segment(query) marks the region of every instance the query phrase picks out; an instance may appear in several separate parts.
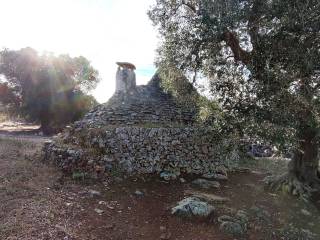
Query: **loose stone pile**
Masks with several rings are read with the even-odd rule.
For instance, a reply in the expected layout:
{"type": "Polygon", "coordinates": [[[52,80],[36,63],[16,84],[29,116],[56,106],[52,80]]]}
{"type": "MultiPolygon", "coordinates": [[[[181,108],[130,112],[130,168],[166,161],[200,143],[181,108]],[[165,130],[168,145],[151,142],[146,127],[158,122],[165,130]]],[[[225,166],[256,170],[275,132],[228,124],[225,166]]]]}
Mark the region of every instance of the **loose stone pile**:
{"type": "Polygon", "coordinates": [[[225,171],[237,165],[238,157],[237,144],[233,137],[223,136],[216,130],[207,126],[200,126],[196,124],[196,109],[192,107],[187,108],[177,104],[172,96],[161,89],[159,76],[155,75],[151,80],[148,85],[135,87],[128,92],[119,91],[105,104],[99,106],[90,112],[81,120],[66,128],[53,142],[47,143],[44,148],[46,160],[54,162],[66,172],[84,172],[91,176],[102,177],[115,171],[119,171],[132,174],[159,173],[169,178],[174,179],[182,173],[203,174],[214,174],[225,171]]]}

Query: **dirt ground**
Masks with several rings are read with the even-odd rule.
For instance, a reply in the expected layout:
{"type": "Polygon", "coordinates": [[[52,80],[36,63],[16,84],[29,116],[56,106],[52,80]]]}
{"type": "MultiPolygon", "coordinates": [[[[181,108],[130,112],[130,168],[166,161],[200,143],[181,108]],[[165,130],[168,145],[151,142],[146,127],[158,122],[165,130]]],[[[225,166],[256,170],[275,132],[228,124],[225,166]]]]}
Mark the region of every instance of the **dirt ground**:
{"type": "Polygon", "coordinates": [[[199,190],[191,188],[190,181],[194,178],[185,176],[187,182],[183,184],[179,181],[167,183],[156,177],[134,178],[125,179],[116,178],[117,181],[96,182],[92,180],[76,180],[63,175],[54,167],[40,161],[40,150],[46,138],[37,136],[17,134],[13,136],[2,132],[0,136],[0,239],[8,240],[21,239],[33,240],[38,239],[60,239],[67,240],[86,239],[90,240],[119,239],[145,240],[160,239],[193,240],[210,240],[217,239],[221,240],[242,239],[254,240],[283,239],[308,239],[288,232],[282,235],[279,233],[292,228],[315,233],[320,235],[320,213],[316,206],[285,195],[265,191],[262,180],[266,175],[266,164],[257,164],[253,172],[247,173],[235,173],[229,175],[229,180],[222,183],[221,189],[210,192],[231,199],[225,205],[217,205],[215,215],[208,219],[185,219],[170,215],[171,208],[191,191],[199,190]],[[219,230],[218,217],[225,214],[231,214],[238,210],[244,210],[250,213],[250,221],[248,233],[242,238],[237,238],[227,235],[219,230]],[[144,194],[136,194],[137,190],[144,194]]]}

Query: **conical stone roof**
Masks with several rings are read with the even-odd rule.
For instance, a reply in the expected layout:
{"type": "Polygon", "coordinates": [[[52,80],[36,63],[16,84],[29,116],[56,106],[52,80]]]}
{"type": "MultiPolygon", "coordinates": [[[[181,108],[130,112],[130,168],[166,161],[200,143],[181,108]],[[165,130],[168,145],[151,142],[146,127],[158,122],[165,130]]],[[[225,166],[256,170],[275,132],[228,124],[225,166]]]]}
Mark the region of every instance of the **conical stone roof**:
{"type": "Polygon", "coordinates": [[[196,112],[192,106],[188,109],[178,104],[172,96],[164,91],[160,86],[160,78],[156,74],[148,84],[139,86],[127,93],[121,92],[117,92],[104,104],[99,105],[87,114],[86,114],[84,118],[74,124],[76,128],[99,128],[112,125],[119,126],[133,126],[131,125],[143,126],[147,125],[152,126],[163,126],[165,127],[183,125],[194,125],[196,112]]]}

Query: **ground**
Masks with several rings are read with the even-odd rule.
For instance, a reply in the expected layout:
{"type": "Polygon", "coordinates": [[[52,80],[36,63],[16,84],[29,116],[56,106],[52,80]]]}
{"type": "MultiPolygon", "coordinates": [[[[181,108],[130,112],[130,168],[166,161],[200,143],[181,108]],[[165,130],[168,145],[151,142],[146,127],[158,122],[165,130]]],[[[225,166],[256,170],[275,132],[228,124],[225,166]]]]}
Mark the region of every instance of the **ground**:
{"type": "Polygon", "coordinates": [[[314,204],[304,202],[283,194],[270,192],[264,189],[263,178],[271,171],[281,171],[286,162],[267,159],[251,160],[244,163],[252,169],[249,171],[229,173],[229,180],[222,183],[221,189],[205,191],[230,199],[228,203],[216,205],[216,213],[207,219],[186,219],[171,215],[171,208],[192,191],[201,191],[192,187],[190,183],[194,176],[183,176],[188,181],[184,183],[177,181],[168,183],[155,176],[146,176],[142,178],[133,178],[113,177],[116,181],[97,182],[89,179],[75,179],[64,175],[55,167],[41,161],[41,148],[47,138],[35,135],[35,129],[26,127],[16,131],[8,128],[0,132],[0,239],[12,240],[17,239],[62,239],[66,240],[77,239],[116,239],[130,239],[149,240],[153,239],[202,240],[217,239],[221,240],[242,239],[256,240],[281,239],[308,239],[308,232],[313,232],[319,236],[311,239],[320,239],[320,230],[318,226],[320,221],[319,202],[315,200],[314,204]],[[243,210],[247,212],[250,220],[247,233],[241,237],[233,237],[219,230],[218,216],[234,214],[237,210],[243,210]]]}

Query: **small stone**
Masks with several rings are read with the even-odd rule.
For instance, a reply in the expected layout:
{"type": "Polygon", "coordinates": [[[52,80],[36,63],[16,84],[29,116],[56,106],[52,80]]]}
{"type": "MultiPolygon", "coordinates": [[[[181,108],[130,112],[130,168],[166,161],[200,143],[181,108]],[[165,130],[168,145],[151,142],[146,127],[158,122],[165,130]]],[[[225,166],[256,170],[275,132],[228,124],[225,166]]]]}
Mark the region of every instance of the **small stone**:
{"type": "Polygon", "coordinates": [[[225,221],[227,222],[223,222],[220,226],[220,230],[228,234],[235,236],[240,236],[244,234],[245,232],[241,225],[239,223],[235,222],[225,221]]]}
{"type": "Polygon", "coordinates": [[[89,193],[91,197],[100,197],[101,195],[102,194],[98,191],[94,190],[89,190],[88,193],[89,193]]]}
{"type": "Polygon", "coordinates": [[[136,190],[134,194],[138,196],[143,196],[144,194],[144,193],[138,190],[136,190]]]}
{"type": "Polygon", "coordinates": [[[304,209],[303,210],[302,208],[301,213],[306,216],[311,216],[312,215],[308,210],[304,209]]]}
{"type": "Polygon", "coordinates": [[[104,212],[103,210],[96,208],[93,210],[100,215],[104,212]]]}
{"type": "Polygon", "coordinates": [[[177,175],[173,173],[166,171],[164,171],[160,173],[160,177],[167,181],[174,180],[178,179],[177,178],[177,175]]]}
{"type": "Polygon", "coordinates": [[[90,160],[86,163],[89,165],[93,165],[94,164],[94,160],[90,160]]]}
{"type": "Polygon", "coordinates": [[[107,204],[107,208],[112,209],[110,210],[116,209],[114,207],[107,204]]]}
{"type": "Polygon", "coordinates": [[[44,143],[45,146],[47,146],[53,143],[53,141],[51,140],[46,140],[44,143]]]}
{"type": "Polygon", "coordinates": [[[183,178],[179,178],[179,181],[182,183],[186,183],[186,180],[183,178]]]}

